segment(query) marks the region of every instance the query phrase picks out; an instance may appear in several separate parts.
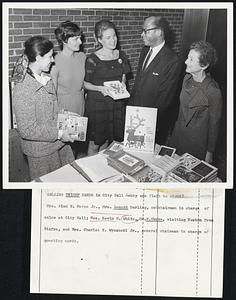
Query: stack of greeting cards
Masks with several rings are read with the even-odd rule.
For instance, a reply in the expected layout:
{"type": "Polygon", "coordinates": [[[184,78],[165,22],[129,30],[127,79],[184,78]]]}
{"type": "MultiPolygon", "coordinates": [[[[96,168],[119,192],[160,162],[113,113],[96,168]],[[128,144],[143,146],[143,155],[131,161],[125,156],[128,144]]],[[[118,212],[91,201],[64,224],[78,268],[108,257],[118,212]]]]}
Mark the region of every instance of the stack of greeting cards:
{"type": "Polygon", "coordinates": [[[121,150],[116,153],[107,157],[108,165],[114,168],[120,172],[122,173],[131,175],[135,173],[144,167],[145,163],[143,160],[133,155],[122,150],[121,150]]]}
{"type": "Polygon", "coordinates": [[[162,170],[167,174],[169,172],[178,165],[179,165],[179,162],[175,159],[169,156],[169,155],[165,155],[159,158],[154,160],[153,163],[155,166],[162,170]]]}
{"type": "Polygon", "coordinates": [[[192,168],[193,171],[203,176],[202,182],[212,182],[216,181],[217,177],[218,169],[215,167],[211,165],[204,161],[201,161],[199,164],[192,168]]]}
{"type": "Polygon", "coordinates": [[[201,181],[204,182],[211,182],[216,180],[217,179],[217,175],[218,169],[215,167],[204,161],[202,161],[200,160],[188,153],[184,153],[179,159],[179,162],[186,167],[192,171],[196,172],[198,174],[203,177],[202,178],[201,181]]]}
{"type": "Polygon", "coordinates": [[[104,151],[103,153],[109,155],[111,155],[116,153],[121,150],[123,150],[123,143],[115,141],[113,141],[104,151]]]}
{"type": "Polygon", "coordinates": [[[196,165],[200,163],[200,160],[192,155],[188,153],[185,153],[181,156],[180,156],[178,160],[180,164],[181,164],[190,169],[191,169],[196,166],[196,165]]]}
{"type": "Polygon", "coordinates": [[[167,180],[169,182],[197,182],[202,181],[203,177],[199,174],[189,169],[183,165],[179,165],[173,169],[168,173],[167,180]]]}
{"type": "Polygon", "coordinates": [[[147,165],[143,168],[131,176],[137,182],[163,182],[165,181],[165,177],[166,175],[164,171],[156,167],[155,165],[152,164],[148,165],[147,165]]]}

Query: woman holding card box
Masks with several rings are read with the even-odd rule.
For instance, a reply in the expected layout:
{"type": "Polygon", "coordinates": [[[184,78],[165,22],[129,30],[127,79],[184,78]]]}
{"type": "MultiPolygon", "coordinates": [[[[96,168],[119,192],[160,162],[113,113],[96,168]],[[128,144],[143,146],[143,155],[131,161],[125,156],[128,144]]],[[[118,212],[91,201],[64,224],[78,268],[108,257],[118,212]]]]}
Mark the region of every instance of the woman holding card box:
{"type": "Polygon", "coordinates": [[[107,20],[102,20],[95,25],[95,36],[100,46],[98,50],[88,56],[85,65],[85,72],[86,72],[84,85],[88,92],[85,107],[85,115],[88,116],[88,134],[89,142],[88,155],[94,154],[101,150],[106,148],[110,142],[114,140],[119,141],[123,141],[124,133],[125,111],[126,102],[125,99],[115,100],[109,96],[109,87],[104,86],[104,82],[111,81],[120,81],[125,87],[126,78],[126,74],[130,72],[130,68],[125,53],[116,49],[117,43],[117,38],[115,25],[111,22],[107,20]]]}
{"type": "MultiPolygon", "coordinates": [[[[55,35],[61,50],[55,57],[55,64],[52,68],[51,73],[55,86],[59,103],[63,109],[77,114],[83,117],[85,104],[84,97],[84,87],[85,65],[86,56],[80,49],[82,42],[82,32],[78,25],[70,21],[64,21],[55,30],[55,35]]],[[[71,146],[76,158],[84,146],[81,142],[74,142],[71,146]]]]}
{"type": "Polygon", "coordinates": [[[216,61],[216,51],[209,42],[201,41],[193,43],[190,47],[190,51],[187,60],[185,61],[187,74],[184,79],[180,99],[180,106],[178,118],[175,125],[169,145],[176,148],[176,152],[180,155],[186,152],[209,163],[212,163],[216,143],[218,134],[222,108],[222,96],[218,85],[210,75],[208,71],[216,61]]]}
{"type": "Polygon", "coordinates": [[[65,143],[74,141],[66,131],[57,130],[57,119],[59,108],[54,86],[50,76],[48,72],[53,61],[53,43],[47,39],[41,36],[35,36],[28,39],[25,43],[24,55],[17,62],[13,72],[13,79],[16,83],[13,93],[13,105],[17,123],[17,127],[21,140],[21,144],[23,152],[27,157],[29,166],[30,176],[32,180],[55,170],[63,165],[73,161],[74,158],[71,147],[65,143]]]}

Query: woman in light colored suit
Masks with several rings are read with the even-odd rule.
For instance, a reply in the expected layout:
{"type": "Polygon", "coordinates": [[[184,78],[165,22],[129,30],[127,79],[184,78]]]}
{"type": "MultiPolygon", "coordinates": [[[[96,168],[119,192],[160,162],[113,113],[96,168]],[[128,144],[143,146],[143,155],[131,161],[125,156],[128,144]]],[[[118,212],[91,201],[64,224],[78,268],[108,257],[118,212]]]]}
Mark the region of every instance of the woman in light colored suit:
{"type": "Polygon", "coordinates": [[[13,104],[16,117],[17,127],[21,140],[21,144],[23,152],[27,157],[29,166],[30,176],[32,180],[55,170],[63,165],[73,161],[74,157],[71,148],[67,143],[74,141],[66,131],[57,130],[57,120],[59,108],[54,86],[51,77],[48,73],[50,66],[53,61],[53,43],[47,39],[41,36],[35,36],[28,39],[25,43],[25,47],[24,54],[17,63],[13,76],[18,82],[15,86],[13,93],[13,104]]]}

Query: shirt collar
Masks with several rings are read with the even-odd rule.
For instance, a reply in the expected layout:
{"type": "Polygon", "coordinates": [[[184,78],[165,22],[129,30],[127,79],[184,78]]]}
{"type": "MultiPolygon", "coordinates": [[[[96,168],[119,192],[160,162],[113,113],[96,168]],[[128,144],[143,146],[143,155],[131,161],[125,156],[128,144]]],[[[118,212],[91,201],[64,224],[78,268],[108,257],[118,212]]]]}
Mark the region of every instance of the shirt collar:
{"type": "Polygon", "coordinates": [[[47,82],[52,78],[46,75],[46,74],[42,72],[41,75],[39,75],[33,72],[33,74],[36,80],[40,83],[45,86],[47,83],[47,82]]]}
{"type": "Polygon", "coordinates": [[[165,41],[162,42],[162,43],[157,46],[153,47],[152,50],[152,56],[154,56],[161,50],[165,43],[165,41]]]}

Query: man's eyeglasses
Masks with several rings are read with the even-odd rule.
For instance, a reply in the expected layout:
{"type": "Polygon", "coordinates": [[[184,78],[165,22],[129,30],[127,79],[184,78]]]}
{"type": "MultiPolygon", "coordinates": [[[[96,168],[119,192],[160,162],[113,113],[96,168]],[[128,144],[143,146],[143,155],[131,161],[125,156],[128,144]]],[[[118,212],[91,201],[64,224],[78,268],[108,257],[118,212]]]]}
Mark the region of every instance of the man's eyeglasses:
{"type": "Polygon", "coordinates": [[[159,27],[153,27],[155,28],[146,29],[142,29],[141,34],[144,33],[146,35],[147,32],[152,30],[159,29],[159,27]]]}

